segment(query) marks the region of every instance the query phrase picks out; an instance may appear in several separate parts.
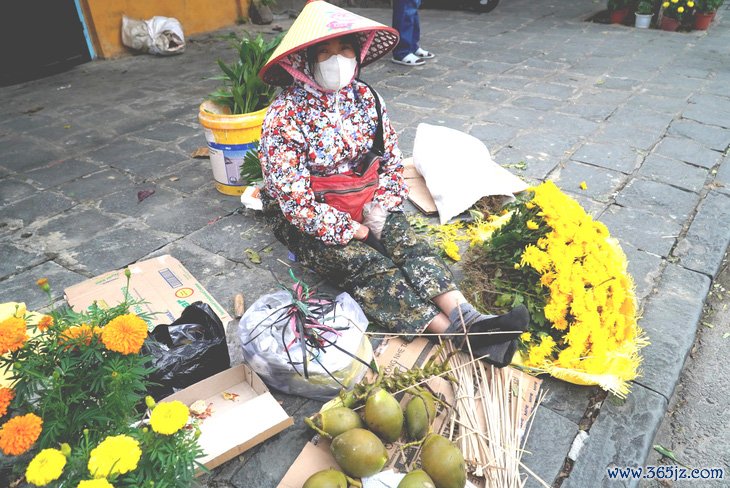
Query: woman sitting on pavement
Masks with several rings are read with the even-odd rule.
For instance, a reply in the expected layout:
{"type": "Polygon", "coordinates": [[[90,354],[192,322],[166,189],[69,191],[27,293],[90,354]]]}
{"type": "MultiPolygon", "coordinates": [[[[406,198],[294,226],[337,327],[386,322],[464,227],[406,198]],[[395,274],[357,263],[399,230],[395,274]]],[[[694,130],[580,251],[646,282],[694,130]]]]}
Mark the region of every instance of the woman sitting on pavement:
{"type": "Polygon", "coordinates": [[[371,321],[407,336],[419,334],[463,334],[466,326],[472,353],[498,366],[509,364],[516,349],[516,338],[526,329],[529,318],[525,307],[519,307],[502,316],[484,316],[473,308],[457,288],[448,267],[427,242],[416,237],[403,213],[403,204],[408,195],[397,138],[383,101],[368,85],[356,78],[361,68],[384,56],[398,41],[397,31],[321,0],[309,1],[260,74],[265,82],[286,87],[272,104],[264,120],[259,152],[265,179],[264,210],[276,236],[304,264],[351,295],[359,303],[371,321]]]}

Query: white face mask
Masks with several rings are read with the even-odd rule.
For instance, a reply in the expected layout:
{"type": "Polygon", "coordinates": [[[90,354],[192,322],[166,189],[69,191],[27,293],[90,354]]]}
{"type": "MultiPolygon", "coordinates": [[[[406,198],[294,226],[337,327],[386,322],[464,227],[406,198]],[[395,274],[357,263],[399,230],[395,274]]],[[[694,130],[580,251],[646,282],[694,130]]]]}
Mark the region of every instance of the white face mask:
{"type": "Polygon", "coordinates": [[[349,58],[340,54],[332,56],[326,60],[321,62],[317,62],[314,67],[314,79],[322,89],[336,91],[342,88],[351,82],[354,77],[357,64],[355,58],[349,58]]]}

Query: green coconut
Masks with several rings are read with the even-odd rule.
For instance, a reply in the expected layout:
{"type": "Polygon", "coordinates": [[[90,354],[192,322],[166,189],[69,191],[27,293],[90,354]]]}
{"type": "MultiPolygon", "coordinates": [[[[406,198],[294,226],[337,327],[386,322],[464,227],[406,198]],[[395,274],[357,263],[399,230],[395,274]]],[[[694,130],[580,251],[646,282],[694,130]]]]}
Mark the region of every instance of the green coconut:
{"type": "Polygon", "coordinates": [[[400,436],[403,428],[404,416],[403,411],[399,403],[394,396],[383,389],[378,388],[369,395],[366,401],[364,411],[364,417],[365,423],[369,429],[380,437],[386,442],[395,442],[400,436]]]}
{"type": "Polygon", "coordinates": [[[466,467],[463,455],[459,449],[450,441],[441,435],[435,434],[430,434],[424,441],[420,457],[422,469],[431,477],[435,484],[436,488],[464,488],[466,484],[466,467]]]}
{"type": "Polygon", "coordinates": [[[334,438],[331,444],[330,449],[337,463],[347,475],[359,478],[376,474],[383,468],[387,460],[387,452],[381,440],[373,433],[368,430],[360,428],[354,428],[343,433],[334,438]]]}

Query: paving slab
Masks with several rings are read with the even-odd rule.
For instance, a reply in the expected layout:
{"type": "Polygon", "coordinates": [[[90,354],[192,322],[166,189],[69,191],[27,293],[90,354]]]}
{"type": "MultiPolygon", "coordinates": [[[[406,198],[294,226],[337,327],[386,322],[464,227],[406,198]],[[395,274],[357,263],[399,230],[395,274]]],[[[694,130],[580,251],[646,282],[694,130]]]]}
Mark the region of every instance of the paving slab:
{"type": "Polygon", "coordinates": [[[631,173],[637,167],[639,160],[639,154],[633,149],[627,146],[605,143],[588,143],[577,149],[571,157],[573,160],[625,173],[631,173]]]}
{"type": "Polygon", "coordinates": [[[34,267],[49,259],[44,254],[35,250],[24,249],[14,244],[4,242],[0,242],[0,280],[34,267]]]}
{"type": "Polygon", "coordinates": [[[9,177],[0,179],[0,207],[1,207],[30,196],[37,191],[37,188],[27,182],[15,177],[9,177]]]}
{"type": "Polygon", "coordinates": [[[658,182],[641,179],[634,179],[625,188],[620,191],[616,198],[616,203],[629,208],[647,210],[658,215],[662,215],[683,222],[691,213],[699,201],[699,195],[658,182]]]}
{"type": "Polygon", "coordinates": [[[29,225],[35,221],[41,219],[46,219],[63,212],[73,207],[76,202],[52,191],[44,191],[42,192],[37,192],[27,198],[15,202],[0,208],[0,222],[4,222],[16,229],[29,225]]]}
{"type": "Polygon", "coordinates": [[[100,233],[93,239],[62,251],[57,259],[66,266],[90,277],[112,270],[121,269],[140,260],[152,252],[175,240],[178,236],[160,232],[138,223],[117,226],[106,232],[100,233]]]}
{"type": "Polygon", "coordinates": [[[651,180],[671,185],[697,193],[703,188],[708,176],[708,170],[704,168],[691,165],[678,160],[658,155],[653,153],[646,158],[636,175],[651,180]]]}
{"type": "Polygon", "coordinates": [[[628,270],[634,281],[636,286],[635,293],[640,305],[643,306],[643,302],[653,291],[661,276],[663,270],[664,264],[663,258],[655,254],[637,249],[633,246],[620,240],[622,249],[627,257],[628,263],[628,270]]]}
{"type": "Polygon", "coordinates": [[[221,255],[234,262],[243,263],[248,261],[246,256],[245,249],[251,249],[255,251],[259,251],[267,246],[273,240],[273,236],[261,215],[253,215],[252,211],[245,211],[244,215],[235,214],[220,219],[206,228],[190,234],[189,239],[197,245],[211,252],[221,255]]]}
{"type": "Polygon", "coordinates": [[[129,175],[115,169],[109,168],[92,173],[62,184],[57,187],[57,191],[69,198],[77,202],[81,203],[93,201],[98,201],[101,197],[120,190],[124,188],[130,188],[134,186],[134,182],[129,175]]]}
{"type": "Polygon", "coordinates": [[[638,325],[647,333],[650,344],[642,350],[643,361],[642,366],[643,374],[636,382],[669,400],[674,390],[685,360],[693,344],[698,321],[702,313],[702,305],[710,288],[710,279],[704,275],[670,263],[665,269],[657,286],[657,293],[647,299],[638,325]]]}
{"type": "Polygon", "coordinates": [[[76,159],[70,159],[52,162],[44,166],[25,173],[25,176],[36,183],[40,189],[53,188],[63,183],[68,182],[83,176],[99,171],[100,167],[94,164],[76,159]]]}
{"type": "Polygon", "coordinates": [[[726,97],[721,97],[710,95],[698,94],[692,96],[689,104],[682,114],[683,118],[694,120],[701,123],[726,128],[730,128],[730,99],[726,97]]]}
{"type": "Polygon", "coordinates": [[[104,213],[90,205],[80,205],[71,210],[44,220],[36,222],[26,229],[33,237],[29,244],[41,251],[54,253],[88,242],[93,242],[97,235],[120,223],[121,219],[104,213]]]}
{"type": "Polygon", "coordinates": [[[607,226],[612,236],[618,238],[621,242],[632,246],[639,250],[665,257],[669,255],[681,232],[683,225],[683,220],[668,218],[665,215],[640,208],[612,205],[601,215],[600,220],[607,226]]]}
{"type": "Polygon", "coordinates": [[[730,225],[726,225],[730,220],[730,196],[711,190],[700,205],[686,235],[677,244],[674,255],[678,257],[682,266],[705,274],[714,278],[719,271],[727,248],[730,243],[730,225]]]}
{"type": "MultiPolygon", "coordinates": [[[[551,485],[562,469],[565,459],[565,453],[569,450],[578,430],[577,424],[543,406],[539,406],[534,414],[534,418],[525,447],[525,453],[522,458],[522,462],[536,475],[542,480],[551,485]],[[544,447],[546,445],[552,445],[552,450],[546,451],[544,447]]],[[[528,476],[525,488],[543,487],[541,483],[532,476],[528,476]]]]}
{"type": "Polygon", "coordinates": [[[639,467],[643,465],[652,443],[655,434],[666,410],[667,400],[660,395],[635,383],[632,388],[631,393],[625,401],[618,400],[611,397],[604,401],[599,416],[591,427],[588,438],[582,448],[569,476],[562,484],[563,488],[607,487],[623,486],[632,487],[638,486],[638,480],[627,480],[618,485],[616,480],[609,479],[607,469],[617,467],[639,467]]]}
{"type": "Polygon", "coordinates": [[[668,133],[683,136],[694,140],[712,149],[723,152],[730,146],[730,131],[720,127],[704,124],[688,119],[680,119],[672,122],[669,128],[668,133]]]}
{"type": "Polygon", "coordinates": [[[686,137],[667,136],[660,141],[655,148],[654,153],[662,156],[676,159],[698,166],[706,168],[711,168],[715,166],[722,156],[722,152],[708,148],[704,145],[686,137]]]}
{"type": "Polygon", "coordinates": [[[629,177],[620,172],[608,170],[599,171],[593,166],[572,161],[567,161],[550,174],[550,179],[556,183],[562,190],[572,194],[580,194],[597,201],[606,203],[612,201],[615,194],[625,183],[629,177]],[[585,182],[585,190],[580,187],[585,182]]]}
{"type": "Polygon", "coordinates": [[[621,146],[625,145],[632,148],[648,151],[658,143],[661,139],[663,134],[648,131],[632,125],[614,124],[606,123],[600,132],[594,135],[595,142],[606,143],[615,147],[617,145],[617,141],[621,141],[621,146]]]}
{"type": "Polygon", "coordinates": [[[38,310],[49,305],[48,296],[37,287],[36,281],[41,278],[47,278],[51,287],[51,296],[54,301],[63,299],[63,289],[86,279],[86,277],[70,270],[53,261],[46,261],[32,268],[17,274],[0,282],[0,302],[24,302],[29,310],[38,310]]]}

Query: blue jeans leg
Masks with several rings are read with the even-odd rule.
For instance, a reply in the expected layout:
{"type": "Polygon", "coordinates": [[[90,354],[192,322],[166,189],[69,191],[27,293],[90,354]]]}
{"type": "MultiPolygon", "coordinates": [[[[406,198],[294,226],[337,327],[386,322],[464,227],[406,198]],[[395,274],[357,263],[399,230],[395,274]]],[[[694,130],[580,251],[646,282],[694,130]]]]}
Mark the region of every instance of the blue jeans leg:
{"type": "Polygon", "coordinates": [[[422,0],[393,0],[393,27],[400,33],[400,41],[394,50],[393,54],[395,58],[401,59],[409,53],[413,53],[419,48],[420,32],[420,23],[418,14],[418,10],[422,0]]]}

